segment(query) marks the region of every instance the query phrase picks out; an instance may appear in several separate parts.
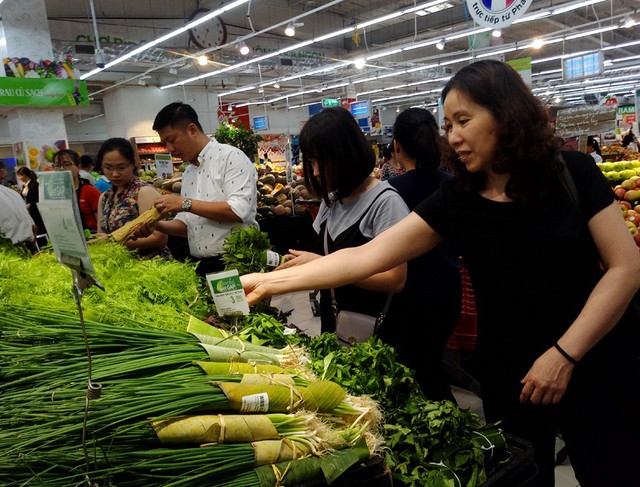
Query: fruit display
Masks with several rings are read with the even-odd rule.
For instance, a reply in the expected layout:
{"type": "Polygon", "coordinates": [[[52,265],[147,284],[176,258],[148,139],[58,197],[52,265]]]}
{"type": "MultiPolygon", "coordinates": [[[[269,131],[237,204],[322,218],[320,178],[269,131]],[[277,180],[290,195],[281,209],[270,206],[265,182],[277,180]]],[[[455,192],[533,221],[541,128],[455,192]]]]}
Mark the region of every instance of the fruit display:
{"type": "Polygon", "coordinates": [[[640,175],[640,160],[636,159],[634,160],[624,160],[613,162],[607,162],[597,163],[597,165],[601,170],[607,179],[611,182],[620,182],[623,180],[627,180],[635,176],[640,175]]]}

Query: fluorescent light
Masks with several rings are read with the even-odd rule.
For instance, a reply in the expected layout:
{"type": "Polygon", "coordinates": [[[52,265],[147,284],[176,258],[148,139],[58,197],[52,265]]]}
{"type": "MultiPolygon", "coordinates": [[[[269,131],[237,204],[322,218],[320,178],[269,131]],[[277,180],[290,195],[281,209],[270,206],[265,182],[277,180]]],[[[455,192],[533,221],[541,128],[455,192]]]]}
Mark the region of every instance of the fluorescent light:
{"type": "Polygon", "coordinates": [[[536,38],[538,39],[534,39],[532,43],[532,47],[535,49],[539,49],[543,46],[544,42],[542,39],[536,38]]]}
{"type": "Polygon", "coordinates": [[[616,25],[611,25],[613,26],[608,26],[588,31],[586,31],[563,37],[565,41],[587,36],[594,35],[610,31],[615,30],[620,27],[616,25]]]}
{"type": "Polygon", "coordinates": [[[161,43],[187,31],[195,26],[214,18],[229,10],[248,2],[250,0],[237,0],[228,5],[217,9],[202,17],[159,38],[147,43],[108,63],[102,68],[95,69],[81,76],[80,79],[84,80],[103,70],[108,69],[161,43]]]}
{"type": "Polygon", "coordinates": [[[602,2],[606,0],[587,0],[579,2],[552,9],[552,15],[556,15],[564,13],[584,7],[592,5],[602,2]]]}
{"type": "Polygon", "coordinates": [[[510,52],[517,50],[517,48],[515,47],[510,47],[501,50],[493,51],[482,54],[475,56],[478,58],[482,58],[494,56],[510,52]]]}
{"type": "Polygon", "coordinates": [[[419,16],[426,16],[427,14],[427,12],[426,11],[421,9],[422,10],[417,10],[415,13],[419,16]]]}
{"type": "Polygon", "coordinates": [[[439,50],[443,50],[445,46],[445,41],[446,40],[442,39],[436,43],[436,48],[439,50]]]}
{"type": "Polygon", "coordinates": [[[247,44],[243,41],[241,41],[237,46],[241,55],[248,55],[250,51],[250,49],[247,44]]]}
{"type": "Polygon", "coordinates": [[[216,96],[221,97],[222,97],[241,92],[248,91],[255,89],[256,87],[252,85],[253,86],[247,86],[240,88],[221,93],[216,96]]]}

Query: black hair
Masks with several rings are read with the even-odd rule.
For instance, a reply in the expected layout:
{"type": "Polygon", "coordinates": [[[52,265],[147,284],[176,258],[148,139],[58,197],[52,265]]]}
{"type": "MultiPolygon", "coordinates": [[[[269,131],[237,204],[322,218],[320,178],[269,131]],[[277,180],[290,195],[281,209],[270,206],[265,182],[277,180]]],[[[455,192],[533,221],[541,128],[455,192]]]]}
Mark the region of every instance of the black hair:
{"type": "Polygon", "coordinates": [[[3,169],[7,170],[6,169],[6,164],[2,161],[0,161],[0,170],[3,169]]]}
{"type": "Polygon", "coordinates": [[[85,154],[80,157],[80,167],[84,169],[85,169],[89,168],[93,166],[93,161],[91,157],[85,154]]]}
{"type": "Polygon", "coordinates": [[[37,176],[36,173],[29,168],[25,166],[22,166],[17,169],[17,174],[19,175],[28,177],[31,180],[37,180],[37,176]]]}
{"type": "Polygon", "coordinates": [[[77,152],[70,149],[62,149],[55,153],[53,157],[52,156],[52,161],[55,162],[61,157],[65,155],[69,156],[74,164],[74,165],[79,166],[80,162],[80,157],[78,153],[77,152]]]}
{"type": "Polygon", "coordinates": [[[593,151],[594,151],[598,154],[601,155],[601,153],[598,141],[592,136],[588,136],[586,144],[588,147],[592,147],[593,151]]]}
{"type": "Polygon", "coordinates": [[[357,123],[349,111],[341,107],[331,107],[323,110],[310,118],[301,130],[299,137],[299,144],[302,155],[305,181],[310,188],[328,204],[337,198],[343,198],[348,196],[372,173],[376,160],[374,150],[366,139],[357,123]],[[312,159],[317,160],[320,175],[317,179],[313,174],[312,159]]]}
{"type": "Polygon", "coordinates": [[[111,138],[105,141],[100,148],[97,155],[97,159],[101,168],[103,159],[106,153],[116,151],[124,158],[130,162],[135,166],[136,164],[134,152],[132,145],[127,139],[115,137],[117,138],[111,138]]]}
{"type": "Polygon", "coordinates": [[[629,129],[628,133],[622,138],[621,145],[624,147],[635,141],[635,136],[633,133],[631,129],[629,129]]]}
{"type": "Polygon", "coordinates": [[[391,159],[392,155],[392,151],[391,144],[387,144],[389,145],[384,146],[382,150],[382,154],[384,159],[388,160],[391,159]]]}
{"type": "Polygon", "coordinates": [[[394,140],[398,141],[406,154],[411,158],[416,160],[416,167],[421,167],[436,170],[440,164],[440,140],[439,129],[436,121],[432,114],[427,110],[420,108],[409,108],[400,113],[395,120],[393,127],[393,136],[394,140]]]}
{"type": "Polygon", "coordinates": [[[195,124],[199,131],[204,132],[198,118],[197,114],[193,108],[189,105],[181,102],[174,102],[162,108],[155,118],[152,128],[155,132],[168,127],[184,130],[192,123],[195,124]]]}
{"type": "MultiPolygon", "coordinates": [[[[508,64],[493,60],[481,60],[466,66],[453,76],[442,91],[443,103],[450,91],[455,90],[489,111],[495,120],[497,144],[493,169],[496,173],[502,174],[509,173],[510,177],[505,188],[506,195],[517,201],[537,199],[544,195],[557,176],[555,173],[560,169],[555,157],[560,145],[553,131],[546,108],[532,93],[518,73],[508,64]]],[[[480,191],[486,184],[486,172],[469,173],[457,157],[453,164],[457,175],[457,182],[469,190],[480,191]]]]}

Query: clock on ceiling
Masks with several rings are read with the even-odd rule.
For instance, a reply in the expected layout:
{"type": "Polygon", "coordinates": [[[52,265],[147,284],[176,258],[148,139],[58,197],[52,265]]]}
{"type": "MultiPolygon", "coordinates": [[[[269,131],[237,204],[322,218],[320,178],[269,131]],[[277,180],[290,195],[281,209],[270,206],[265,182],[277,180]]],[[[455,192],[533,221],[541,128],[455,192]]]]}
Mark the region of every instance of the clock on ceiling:
{"type": "MultiPolygon", "coordinates": [[[[222,45],[226,43],[227,35],[226,26],[220,17],[216,17],[206,21],[201,24],[189,29],[189,37],[191,42],[199,49],[207,49],[213,47],[222,45]]],[[[193,12],[186,22],[190,23],[210,13],[212,11],[206,8],[199,8],[193,12]]]]}

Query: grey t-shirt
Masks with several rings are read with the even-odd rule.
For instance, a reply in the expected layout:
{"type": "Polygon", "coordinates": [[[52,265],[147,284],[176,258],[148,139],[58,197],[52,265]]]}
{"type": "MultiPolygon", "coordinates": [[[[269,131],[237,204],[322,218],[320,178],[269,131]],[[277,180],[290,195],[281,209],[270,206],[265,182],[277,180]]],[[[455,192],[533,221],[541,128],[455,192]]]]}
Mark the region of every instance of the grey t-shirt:
{"type": "Polygon", "coordinates": [[[328,224],[329,234],[332,240],[357,222],[379,193],[386,191],[374,203],[359,225],[360,232],[367,238],[373,238],[398,222],[410,213],[401,196],[386,182],[380,182],[364,193],[356,200],[347,204],[336,201],[329,207],[322,201],[318,215],[313,224],[314,230],[319,233],[323,222],[329,217],[328,224]]]}

